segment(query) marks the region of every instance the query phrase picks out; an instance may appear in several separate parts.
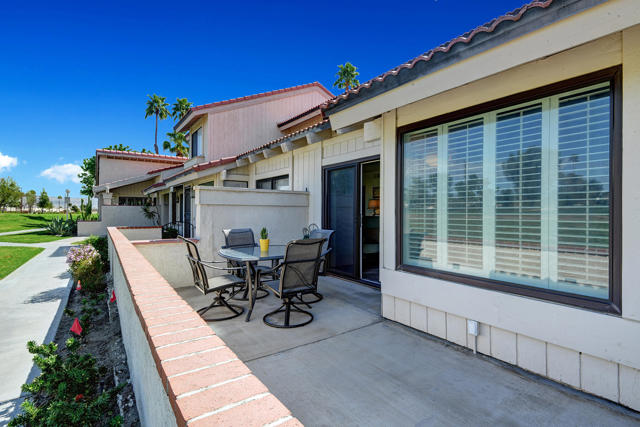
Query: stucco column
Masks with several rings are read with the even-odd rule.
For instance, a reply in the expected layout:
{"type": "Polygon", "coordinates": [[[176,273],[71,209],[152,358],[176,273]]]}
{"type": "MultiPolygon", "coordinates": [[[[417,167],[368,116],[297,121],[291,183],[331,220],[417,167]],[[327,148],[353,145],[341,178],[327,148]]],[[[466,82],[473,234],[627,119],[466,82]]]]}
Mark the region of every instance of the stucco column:
{"type": "Polygon", "coordinates": [[[103,201],[103,205],[109,206],[112,205],[112,198],[113,194],[108,192],[103,193],[103,198],[102,196],[103,201]]]}

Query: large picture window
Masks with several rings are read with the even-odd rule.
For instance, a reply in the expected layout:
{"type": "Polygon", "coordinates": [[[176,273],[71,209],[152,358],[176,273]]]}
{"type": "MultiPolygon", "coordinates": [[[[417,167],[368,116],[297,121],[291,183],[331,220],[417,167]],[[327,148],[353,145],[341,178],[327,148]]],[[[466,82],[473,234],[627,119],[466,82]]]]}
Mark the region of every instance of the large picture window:
{"type": "Polygon", "coordinates": [[[612,297],[612,204],[613,82],[604,82],[440,123],[400,133],[400,247],[399,268],[446,278],[472,278],[471,282],[498,285],[498,289],[529,289],[596,300],[610,301],[612,297]]]}

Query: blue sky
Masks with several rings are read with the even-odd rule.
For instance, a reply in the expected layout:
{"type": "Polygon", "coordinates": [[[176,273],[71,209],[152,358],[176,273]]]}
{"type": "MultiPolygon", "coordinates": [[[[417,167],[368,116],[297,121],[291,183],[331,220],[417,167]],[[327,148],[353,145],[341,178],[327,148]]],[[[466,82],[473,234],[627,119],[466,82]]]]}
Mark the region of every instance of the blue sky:
{"type": "MultiPolygon", "coordinates": [[[[174,2],[6,2],[0,16],[0,177],[12,176],[24,190],[46,188],[50,195],[56,196],[68,188],[74,196],[79,194],[80,185],[73,180],[78,165],[98,148],[120,143],[136,148],[153,149],[154,120],[144,118],[146,94],[158,93],[172,102],[178,97],[186,97],[196,105],[315,81],[319,81],[335,93],[331,87],[338,64],[350,61],[359,68],[363,82],[421,53],[521,5],[525,0],[482,1],[474,0],[424,0],[411,3],[380,1],[327,3],[317,2],[174,2]]],[[[173,124],[170,119],[160,123],[159,145],[173,124]]]]}

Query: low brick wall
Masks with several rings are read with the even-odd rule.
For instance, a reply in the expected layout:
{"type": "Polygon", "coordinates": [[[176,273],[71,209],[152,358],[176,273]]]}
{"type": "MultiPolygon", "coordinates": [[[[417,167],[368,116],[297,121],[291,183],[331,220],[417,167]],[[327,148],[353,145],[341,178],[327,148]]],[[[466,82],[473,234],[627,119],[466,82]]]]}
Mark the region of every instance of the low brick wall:
{"type": "Polygon", "coordinates": [[[300,426],[301,424],[290,412],[225,344],[202,319],[175,291],[119,229],[110,227],[108,232],[115,288],[124,342],[133,385],[142,423],[151,426],[180,425],[198,426],[213,425],[236,426],[300,426]]]}

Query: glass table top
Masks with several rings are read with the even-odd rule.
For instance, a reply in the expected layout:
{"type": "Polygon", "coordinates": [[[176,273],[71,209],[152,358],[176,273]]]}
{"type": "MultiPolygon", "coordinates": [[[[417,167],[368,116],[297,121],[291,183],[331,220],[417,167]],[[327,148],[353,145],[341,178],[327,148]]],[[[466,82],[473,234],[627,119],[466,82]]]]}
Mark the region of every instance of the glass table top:
{"type": "Polygon", "coordinates": [[[242,262],[246,262],[270,260],[276,260],[284,258],[286,245],[270,245],[268,251],[265,252],[261,251],[259,246],[238,247],[232,248],[223,248],[219,249],[218,254],[225,259],[242,262]]]}

